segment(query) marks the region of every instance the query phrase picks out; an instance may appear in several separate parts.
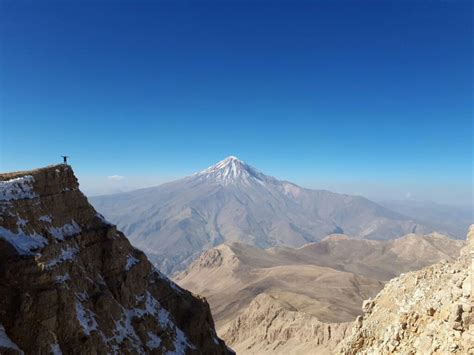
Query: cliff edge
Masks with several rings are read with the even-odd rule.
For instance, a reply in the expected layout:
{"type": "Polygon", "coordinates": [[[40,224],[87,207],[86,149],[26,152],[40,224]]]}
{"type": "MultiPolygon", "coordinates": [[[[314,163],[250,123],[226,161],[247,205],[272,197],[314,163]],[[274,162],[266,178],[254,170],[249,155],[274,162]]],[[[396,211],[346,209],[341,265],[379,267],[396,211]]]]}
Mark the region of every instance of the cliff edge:
{"type": "Polygon", "coordinates": [[[125,236],[96,212],[79,189],[79,185],[71,167],[67,165],[56,165],[40,169],[16,173],[0,174],[0,353],[96,354],[100,353],[157,354],[167,353],[178,354],[227,354],[232,353],[216,335],[213,321],[207,302],[176,285],[152,266],[142,252],[132,247],[125,236]]]}

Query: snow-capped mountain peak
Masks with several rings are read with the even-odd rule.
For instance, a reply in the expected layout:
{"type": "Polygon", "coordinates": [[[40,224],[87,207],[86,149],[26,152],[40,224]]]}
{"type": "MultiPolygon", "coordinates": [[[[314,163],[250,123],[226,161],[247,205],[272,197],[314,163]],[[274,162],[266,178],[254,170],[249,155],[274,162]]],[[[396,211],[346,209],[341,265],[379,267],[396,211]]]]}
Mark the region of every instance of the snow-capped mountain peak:
{"type": "Polygon", "coordinates": [[[266,176],[233,155],[226,158],[198,173],[194,175],[200,179],[213,180],[224,185],[239,184],[243,184],[247,185],[256,182],[262,185],[267,180],[266,176]]]}
{"type": "Polygon", "coordinates": [[[99,197],[94,199],[97,208],[126,231],[139,248],[147,250],[155,262],[169,274],[180,270],[202,251],[209,247],[228,241],[236,241],[260,247],[268,247],[281,245],[298,246],[319,240],[330,234],[343,232],[356,238],[387,239],[414,231],[425,232],[424,227],[406,217],[397,214],[361,197],[338,194],[323,190],[306,189],[287,181],[277,179],[262,173],[235,157],[229,157],[212,166],[185,178],[153,188],[139,190],[132,193],[99,197]]]}

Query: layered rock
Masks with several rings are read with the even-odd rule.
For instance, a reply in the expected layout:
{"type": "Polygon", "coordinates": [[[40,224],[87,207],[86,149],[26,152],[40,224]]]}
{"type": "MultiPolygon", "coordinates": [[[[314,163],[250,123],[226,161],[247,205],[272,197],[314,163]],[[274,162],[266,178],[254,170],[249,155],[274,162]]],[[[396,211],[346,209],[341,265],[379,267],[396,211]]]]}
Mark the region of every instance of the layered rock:
{"type": "Polygon", "coordinates": [[[159,354],[168,352],[179,354],[226,354],[231,352],[216,335],[213,322],[207,302],[174,284],[153,267],[142,252],[132,247],[126,237],[94,210],[80,190],[72,169],[66,165],[58,165],[32,171],[0,175],[0,353],[40,353],[97,354],[102,353],[159,354]]]}
{"type": "Polygon", "coordinates": [[[222,330],[222,337],[240,354],[331,354],[336,346],[348,332],[352,323],[324,323],[318,320],[315,316],[299,311],[289,304],[265,293],[260,293],[244,311],[222,330]]]}
{"type": "Polygon", "coordinates": [[[441,262],[418,271],[405,274],[390,281],[376,297],[364,303],[364,316],[357,319],[352,333],[339,345],[337,352],[344,354],[445,354],[449,353],[460,354],[474,354],[474,334],[473,295],[472,290],[474,267],[474,224],[468,234],[468,246],[461,252],[461,256],[455,262],[441,262]]]}

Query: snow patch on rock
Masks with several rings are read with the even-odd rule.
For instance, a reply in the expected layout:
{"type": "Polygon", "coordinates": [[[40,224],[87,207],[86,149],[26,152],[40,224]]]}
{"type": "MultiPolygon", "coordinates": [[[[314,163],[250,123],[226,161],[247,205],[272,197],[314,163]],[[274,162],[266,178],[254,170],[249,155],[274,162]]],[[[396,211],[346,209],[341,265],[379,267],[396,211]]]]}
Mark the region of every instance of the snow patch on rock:
{"type": "Polygon", "coordinates": [[[146,344],[149,349],[155,349],[160,347],[161,343],[161,338],[159,337],[155,334],[151,332],[148,332],[147,334],[149,338],[149,339],[146,344]]]}
{"type": "Polygon", "coordinates": [[[89,295],[88,295],[87,291],[82,291],[84,292],[76,293],[76,297],[80,300],[78,301],[84,302],[88,300],[89,299],[89,295]]]}
{"type": "Polygon", "coordinates": [[[39,217],[38,220],[43,222],[52,223],[52,219],[50,215],[43,215],[39,217]]]}
{"type": "Polygon", "coordinates": [[[17,226],[21,228],[21,227],[25,227],[27,224],[28,222],[29,221],[22,218],[17,214],[17,226]]]}
{"type": "Polygon", "coordinates": [[[32,250],[38,249],[48,245],[48,241],[40,235],[35,233],[30,234],[26,234],[21,228],[18,228],[18,232],[12,232],[12,231],[0,226],[0,238],[5,240],[15,247],[15,248],[20,255],[32,255],[32,250]]]}
{"type": "Polygon", "coordinates": [[[123,314],[121,319],[115,322],[115,328],[113,332],[114,335],[110,338],[104,340],[109,344],[114,343],[116,344],[111,346],[117,353],[118,349],[118,345],[122,343],[125,339],[129,339],[129,340],[132,345],[137,351],[139,353],[144,353],[141,344],[140,340],[136,333],[132,323],[133,318],[135,315],[132,310],[123,309],[123,314]]]}
{"type": "Polygon", "coordinates": [[[1,347],[15,350],[23,354],[25,353],[10,339],[6,333],[5,328],[0,323],[0,349],[1,347]]]}
{"type": "Polygon", "coordinates": [[[76,302],[75,306],[77,318],[84,332],[88,337],[92,331],[96,331],[97,329],[97,322],[95,318],[96,316],[92,311],[85,309],[81,303],[80,302],[76,302]]]}
{"type": "Polygon", "coordinates": [[[66,274],[58,276],[55,277],[55,283],[58,284],[63,284],[67,282],[70,278],[69,273],[66,273],[66,274]]]}
{"type": "Polygon", "coordinates": [[[73,220],[71,222],[60,227],[52,227],[48,228],[49,233],[55,238],[58,240],[63,241],[65,237],[67,237],[75,235],[80,233],[81,229],[79,225],[73,220]]]}
{"type": "Polygon", "coordinates": [[[49,269],[64,262],[69,260],[73,260],[75,256],[78,251],[78,249],[74,247],[69,247],[65,249],[61,249],[61,252],[59,256],[51,260],[46,264],[46,268],[49,269]]]}
{"type": "Polygon", "coordinates": [[[128,271],[135,265],[140,261],[138,259],[134,257],[129,254],[127,257],[127,261],[125,266],[125,270],[128,271]]]}
{"type": "Polygon", "coordinates": [[[52,344],[51,347],[51,354],[54,355],[62,355],[62,352],[60,348],[59,344],[52,344]]]}
{"type": "Polygon", "coordinates": [[[37,194],[33,190],[34,176],[28,175],[4,181],[0,181],[0,201],[5,201],[25,199],[31,199],[37,197],[37,194]]]}
{"type": "MultiPolygon", "coordinates": [[[[143,352],[141,340],[137,335],[132,322],[134,318],[141,318],[145,316],[151,316],[155,318],[163,329],[170,333],[174,333],[175,337],[173,343],[174,350],[166,352],[166,354],[185,354],[187,349],[197,349],[194,345],[190,343],[183,331],[174,324],[168,311],[162,307],[156,299],[147,291],[143,296],[137,297],[137,301],[144,302],[143,306],[130,309],[123,309],[123,314],[121,319],[115,322],[114,336],[106,340],[107,343],[113,342],[120,345],[125,339],[129,340],[134,348],[139,352],[143,352]]],[[[153,333],[148,332],[149,339],[146,344],[148,348],[153,349],[161,346],[161,339],[153,333]]]]}

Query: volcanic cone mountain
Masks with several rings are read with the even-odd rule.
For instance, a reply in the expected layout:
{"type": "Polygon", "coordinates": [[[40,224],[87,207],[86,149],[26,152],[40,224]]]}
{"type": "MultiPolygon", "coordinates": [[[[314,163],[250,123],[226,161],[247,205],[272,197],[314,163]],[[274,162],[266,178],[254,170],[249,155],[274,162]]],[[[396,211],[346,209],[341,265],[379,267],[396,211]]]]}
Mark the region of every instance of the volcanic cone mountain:
{"type": "Polygon", "coordinates": [[[338,194],[323,190],[306,189],[286,181],[281,181],[262,173],[235,157],[228,157],[219,163],[191,176],[156,187],[125,193],[91,198],[93,205],[127,234],[134,245],[145,251],[162,271],[170,273],[183,269],[203,251],[225,242],[240,242],[264,248],[280,245],[296,247],[319,240],[332,233],[343,233],[357,238],[390,239],[412,232],[425,232],[427,228],[419,225],[409,218],[387,209],[362,197],[338,194]]]}

